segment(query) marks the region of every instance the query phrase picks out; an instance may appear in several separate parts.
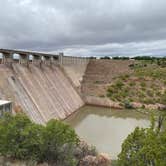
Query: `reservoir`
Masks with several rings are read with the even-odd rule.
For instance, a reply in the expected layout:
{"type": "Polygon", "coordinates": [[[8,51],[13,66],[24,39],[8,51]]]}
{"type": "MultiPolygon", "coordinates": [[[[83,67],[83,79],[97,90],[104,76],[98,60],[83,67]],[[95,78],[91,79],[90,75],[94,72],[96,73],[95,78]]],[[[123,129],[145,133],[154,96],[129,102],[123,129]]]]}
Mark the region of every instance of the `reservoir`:
{"type": "Polygon", "coordinates": [[[147,115],[140,113],[134,110],[116,110],[107,108],[88,106],[84,106],[66,120],[67,123],[71,125],[75,130],[79,137],[84,140],[90,145],[94,145],[98,151],[98,152],[103,153],[108,153],[111,157],[113,159],[117,159],[117,155],[121,152],[121,145],[125,139],[137,126],[142,127],[144,128],[149,127],[150,123],[149,118],[147,115]]]}

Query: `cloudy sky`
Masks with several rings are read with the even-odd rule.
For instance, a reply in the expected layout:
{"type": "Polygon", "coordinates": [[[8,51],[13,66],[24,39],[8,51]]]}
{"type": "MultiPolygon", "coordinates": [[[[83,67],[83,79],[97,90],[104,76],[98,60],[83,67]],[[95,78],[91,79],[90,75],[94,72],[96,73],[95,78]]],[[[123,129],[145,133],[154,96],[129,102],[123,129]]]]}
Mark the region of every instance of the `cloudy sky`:
{"type": "Polygon", "coordinates": [[[145,55],[166,56],[166,0],[0,0],[0,48],[9,48],[51,52],[56,52],[63,51],[66,55],[87,56],[117,56],[121,55],[124,56],[145,55]]]}

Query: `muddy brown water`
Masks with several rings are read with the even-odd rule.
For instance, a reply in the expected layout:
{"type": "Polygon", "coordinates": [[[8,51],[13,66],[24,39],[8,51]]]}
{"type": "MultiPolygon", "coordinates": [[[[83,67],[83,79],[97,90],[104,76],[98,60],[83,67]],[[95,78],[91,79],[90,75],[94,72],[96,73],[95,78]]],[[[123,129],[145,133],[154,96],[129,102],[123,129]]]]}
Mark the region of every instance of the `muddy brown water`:
{"type": "Polygon", "coordinates": [[[117,110],[106,108],[88,106],[84,106],[71,116],[67,119],[66,118],[65,122],[71,125],[79,136],[81,138],[91,145],[94,145],[99,152],[104,153],[108,153],[111,157],[113,159],[117,159],[118,154],[121,152],[121,145],[122,143],[125,139],[137,126],[146,128],[150,126],[150,121],[148,116],[144,114],[138,112],[134,110],[117,110]]]}

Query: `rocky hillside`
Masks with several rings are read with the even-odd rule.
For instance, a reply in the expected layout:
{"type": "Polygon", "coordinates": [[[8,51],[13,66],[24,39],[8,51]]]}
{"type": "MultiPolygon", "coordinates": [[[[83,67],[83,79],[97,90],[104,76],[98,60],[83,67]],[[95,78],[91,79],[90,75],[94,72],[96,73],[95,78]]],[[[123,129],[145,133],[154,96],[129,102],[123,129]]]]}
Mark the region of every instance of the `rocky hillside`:
{"type": "Polygon", "coordinates": [[[132,74],[119,76],[112,82],[107,90],[107,95],[110,99],[114,101],[129,102],[135,102],[145,104],[165,104],[166,102],[166,67],[160,65],[155,62],[147,61],[137,61],[133,67],[132,65],[132,70],[133,70],[132,74]]]}
{"type": "Polygon", "coordinates": [[[117,77],[122,74],[129,73],[131,72],[129,65],[134,63],[133,62],[132,60],[106,60],[102,59],[104,60],[90,60],[90,61],[87,67],[85,74],[83,78],[82,87],[82,93],[86,96],[102,96],[104,95],[109,84],[117,77]]]}
{"type": "Polygon", "coordinates": [[[165,109],[166,97],[166,59],[156,60],[123,60],[91,60],[87,68],[84,78],[82,86],[82,91],[85,97],[86,103],[104,106],[109,106],[118,108],[123,106],[127,108],[136,108],[159,109],[165,109]]]}

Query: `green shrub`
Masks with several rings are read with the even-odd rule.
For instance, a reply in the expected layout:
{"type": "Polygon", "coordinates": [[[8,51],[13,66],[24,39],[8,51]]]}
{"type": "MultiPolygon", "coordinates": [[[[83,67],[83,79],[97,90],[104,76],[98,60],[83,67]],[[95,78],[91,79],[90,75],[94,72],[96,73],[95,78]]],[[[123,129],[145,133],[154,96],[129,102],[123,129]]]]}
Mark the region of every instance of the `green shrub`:
{"type": "Polygon", "coordinates": [[[161,96],[162,95],[160,91],[157,91],[156,94],[157,96],[161,96]]]}
{"type": "Polygon", "coordinates": [[[138,94],[139,98],[145,98],[146,96],[144,91],[140,91],[138,94]]]}
{"type": "Polygon", "coordinates": [[[123,97],[121,98],[126,98],[128,96],[128,92],[124,90],[125,91],[120,91],[119,94],[119,96],[123,97]]]}
{"type": "Polygon", "coordinates": [[[16,116],[12,116],[8,114],[6,114],[0,121],[0,154],[4,156],[10,156],[14,158],[21,159],[26,160],[24,159],[35,160],[39,160],[41,153],[41,146],[43,142],[42,137],[42,135],[43,127],[39,125],[33,124],[25,115],[21,114],[17,114],[16,116]]]}
{"type": "Polygon", "coordinates": [[[124,83],[122,81],[118,80],[115,84],[116,87],[120,89],[124,86],[124,83]]]}
{"type": "Polygon", "coordinates": [[[133,105],[128,101],[125,101],[124,104],[125,108],[128,109],[133,109],[133,105]]]}
{"type": "Polygon", "coordinates": [[[127,74],[123,75],[121,75],[120,78],[124,81],[126,81],[129,77],[129,75],[127,74]]]}
{"type": "Polygon", "coordinates": [[[145,87],[141,87],[142,92],[143,91],[146,91],[146,88],[145,87]]]}
{"type": "Polygon", "coordinates": [[[107,92],[108,95],[106,96],[111,97],[113,95],[114,91],[112,87],[109,87],[107,91],[108,93],[107,92]]]}
{"type": "Polygon", "coordinates": [[[140,83],[141,87],[146,87],[146,83],[144,82],[142,82],[140,83]]]}
{"type": "Polygon", "coordinates": [[[118,165],[121,166],[152,166],[150,165],[157,166],[164,166],[166,162],[166,156],[165,158],[166,152],[166,130],[162,127],[164,127],[164,121],[163,119],[159,117],[158,123],[158,127],[154,128],[155,126],[154,119],[151,124],[151,128],[144,129],[142,128],[135,128],[134,132],[131,133],[122,144],[122,150],[120,154],[118,156],[118,165]],[[163,128],[162,129],[162,130],[159,129],[163,128]]]}
{"type": "Polygon", "coordinates": [[[153,97],[154,96],[154,92],[151,90],[147,90],[147,94],[149,97],[153,97]]]}
{"type": "Polygon", "coordinates": [[[102,83],[100,82],[102,81],[96,81],[93,83],[98,84],[102,83]]]}
{"type": "Polygon", "coordinates": [[[138,64],[131,64],[128,66],[132,69],[138,64]]]}
{"type": "Polygon", "coordinates": [[[63,123],[57,120],[52,120],[47,123],[47,124],[44,131],[44,137],[43,135],[44,141],[43,148],[44,156],[44,160],[53,161],[60,161],[62,158],[69,157],[69,154],[72,154],[72,147],[78,143],[78,138],[74,130],[70,128],[70,126],[63,123]],[[68,150],[69,151],[68,156],[64,156],[64,153],[63,146],[66,146],[68,150]]]}
{"type": "Polygon", "coordinates": [[[137,84],[133,81],[128,84],[131,86],[135,86],[137,84]]]}
{"type": "Polygon", "coordinates": [[[67,165],[76,166],[77,161],[74,155],[74,147],[78,145],[79,140],[74,130],[67,125],[57,120],[52,120],[47,123],[46,126],[38,125],[30,121],[28,117],[23,114],[18,114],[14,116],[6,114],[0,119],[0,155],[7,156],[16,159],[27,160],[38,161],[36,162],[42,161],[53,162],[60,166],[61,165],[67,165]]]}
{"type": "Polygon", "coordinates": [[[103,56],[105,57],[100,57],[100,59],[112,59],[108,56],[103,56]]]}

